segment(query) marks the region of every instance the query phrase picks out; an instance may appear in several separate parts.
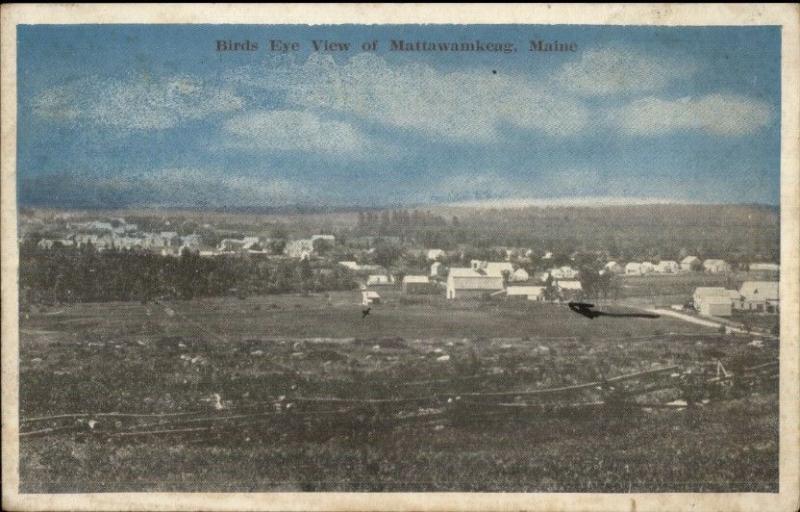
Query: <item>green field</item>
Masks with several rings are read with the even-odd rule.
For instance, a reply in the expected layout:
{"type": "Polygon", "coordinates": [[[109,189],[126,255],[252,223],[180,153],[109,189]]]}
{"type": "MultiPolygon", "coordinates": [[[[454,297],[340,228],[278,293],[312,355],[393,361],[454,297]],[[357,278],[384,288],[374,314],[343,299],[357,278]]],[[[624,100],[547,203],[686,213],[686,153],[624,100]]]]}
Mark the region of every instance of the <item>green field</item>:
{"type": "MultiPolygon", "coordinates": [[[[391,399],[443,393],[448,395],[561,387],[671,365],[689,368],[720,358],[729,368],[773,360],[777,354],[777,342],[758,349],[746,345],[749,339],[719,336],[715,331],[673,319],[583,318],[560,305],[526,302],[449,302],[440,297],[403,297],[394,289],[380,292],[386,300],[362,319],[359,293],[179,301],[163,305],[132,303],[80,304],[36,309],[20,317],[20,414],[23,419],[56,414],[105,412],[171,414],[213,408],[215,393],[226,410],[236,411],[313,398],[391,399]]],[[[777,487],[777,396],[764,392],[728,400],[710,402],[694,411],[653,409],[564,418],[551,415],[495,416],[479,409],[466,422],[438,421],[377,426],[356,421],[351,426],[261,423],[193,435],[112,437],[78,435],[67,421],[65,432],[21,438],[21,492],[326,490],[643,491],[775,491],[777,487]]],[[[114,419],[99,419],[98,430],[115,430],[114,419]]]]}

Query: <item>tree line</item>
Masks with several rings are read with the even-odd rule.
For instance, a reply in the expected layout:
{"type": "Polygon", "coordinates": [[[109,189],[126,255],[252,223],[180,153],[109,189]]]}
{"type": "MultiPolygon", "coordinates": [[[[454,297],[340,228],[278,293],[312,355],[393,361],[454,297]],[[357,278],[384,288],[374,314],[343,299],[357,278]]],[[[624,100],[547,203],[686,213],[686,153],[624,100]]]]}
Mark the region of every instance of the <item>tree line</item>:
{"type": "Polygon", "coordinates": [[[50,250],[41,250],[30,244],[22,244],[20,251],[19,287],[21,301],[29,303],[50,303],[128,301],[147,301],[164,297],[190,299],[195,297],[260,295],[265,294],[316,292],[353,289],[358,285],[348,268],[337,265],[332,268],[316,268],[308,260],[271,259],[257,255],[202,258],[196,253],[186,250],[179,257],[163,256],[141,251],[115,249],[99,252],[90,245],[81,248],[61,247],[50,250]]]}

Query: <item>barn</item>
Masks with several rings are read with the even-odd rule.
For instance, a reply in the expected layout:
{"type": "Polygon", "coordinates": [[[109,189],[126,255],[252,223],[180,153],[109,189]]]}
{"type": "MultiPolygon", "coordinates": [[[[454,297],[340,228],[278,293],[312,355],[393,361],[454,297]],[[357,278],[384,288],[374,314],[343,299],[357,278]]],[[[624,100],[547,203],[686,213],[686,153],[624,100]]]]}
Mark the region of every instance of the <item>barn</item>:
{"type": "Polygon", "coordinates": [[[446,297],[449,299],[478,298],[504,289],[504,284],[502,276],[493,276],[478,272],[470,268],[459,267],[461,268],[451,268],[448,274],[446,297]]]}
{"type": "Polygon", "coordinates": [[[423,275],[407,275],[403,277],[402,284],[402,291],[406,294],[429,294],[435,289],[427,276],[423,275]]]}

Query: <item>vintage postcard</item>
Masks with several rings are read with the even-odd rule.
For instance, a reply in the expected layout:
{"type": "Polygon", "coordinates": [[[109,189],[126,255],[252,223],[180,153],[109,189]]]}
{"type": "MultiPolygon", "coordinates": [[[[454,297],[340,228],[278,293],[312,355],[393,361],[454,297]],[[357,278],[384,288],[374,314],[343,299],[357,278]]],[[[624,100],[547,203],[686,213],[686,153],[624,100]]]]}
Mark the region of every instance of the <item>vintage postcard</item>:
{"type": "Polygon", "coordinates": [[[798,506],[798,251],[798,8],[786,5],[419,6],[357,5],[264,6],[12,5],[2,9],[2,327],[3,509],[12,510],[796,510],[798,506]]]}

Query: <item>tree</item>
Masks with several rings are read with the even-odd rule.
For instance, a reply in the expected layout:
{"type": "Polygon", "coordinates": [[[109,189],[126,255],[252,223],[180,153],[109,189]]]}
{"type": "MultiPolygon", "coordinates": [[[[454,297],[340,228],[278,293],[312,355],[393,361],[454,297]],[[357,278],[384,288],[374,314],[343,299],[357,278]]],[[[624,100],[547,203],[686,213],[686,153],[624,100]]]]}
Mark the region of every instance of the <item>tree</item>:
{"type": "Polygon", "coordinates": [[[545,285],[543,293],[545,300],[552,301],[558,299],[558,290],[551,275],[549,273],[545,283],[545,285]]]}

